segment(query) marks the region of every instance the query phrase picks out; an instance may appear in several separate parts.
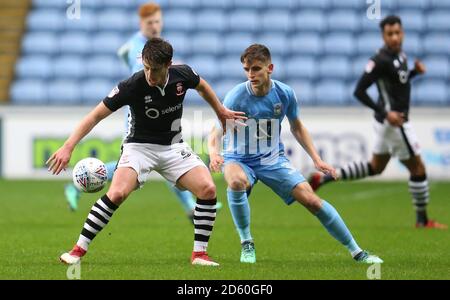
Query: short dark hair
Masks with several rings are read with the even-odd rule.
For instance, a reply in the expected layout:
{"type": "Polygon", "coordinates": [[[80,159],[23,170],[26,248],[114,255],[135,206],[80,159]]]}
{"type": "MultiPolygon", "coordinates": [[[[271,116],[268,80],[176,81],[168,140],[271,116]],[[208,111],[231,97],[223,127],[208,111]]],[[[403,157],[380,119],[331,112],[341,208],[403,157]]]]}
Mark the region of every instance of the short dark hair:
{"type": "Polygon", "coordinates": [[[172,60],[173,54],[173,49],[170,43],[160,38],[155,37],[148,40],[145,45],[142,51],[142,57],[143,61],[161,66],[162,65],[166,65],[172,60]]]}
{"type": "Polygon", "coordinates": [[[270,51],[266,46],[259,44],[252,44],[252,45],[245,49],[241,56],[241,61],[243,64],[246,60],[249,62],[253,62],[254,60],[258,60],[264,62],[271,62],[271,55],[270,51]]]}
{"type": "Polygon", "coordinates": [[[388,15],[390,16],[386,16],[384,19],[380,21],[379,25],[382,32],[383,32],[386,25],[390,25],[399,24],[401,27],[402,25],[401,18],[395,15],[388,15]]]}

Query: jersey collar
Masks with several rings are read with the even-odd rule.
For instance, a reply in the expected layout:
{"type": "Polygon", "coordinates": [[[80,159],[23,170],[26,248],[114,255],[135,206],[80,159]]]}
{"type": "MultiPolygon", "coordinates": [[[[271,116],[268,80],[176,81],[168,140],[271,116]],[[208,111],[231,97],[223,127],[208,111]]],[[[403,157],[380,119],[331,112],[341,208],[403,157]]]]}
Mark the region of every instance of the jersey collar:
{"type": "MultiPolygon", "coordinates": [[[[246,88],[248,93],[253,96],[257,97],[259,96],[256,96],[251,87],[251,85],[250,81],[247,81],[246,84],[246,88]]],[[[272,79],[270,80],[271,82],[271,86],[269,90],[269,94],[270,92],[274,87],[274,83],[272,79]]]]}

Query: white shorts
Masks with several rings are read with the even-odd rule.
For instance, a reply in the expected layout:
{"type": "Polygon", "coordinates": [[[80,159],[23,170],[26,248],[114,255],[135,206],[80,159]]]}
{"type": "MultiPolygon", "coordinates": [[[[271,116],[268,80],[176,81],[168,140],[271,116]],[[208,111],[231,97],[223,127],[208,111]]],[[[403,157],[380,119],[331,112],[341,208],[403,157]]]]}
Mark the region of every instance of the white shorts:
{"type": "Polygon", "coordinates": [[[374,122],[375,136],[375,141],[373,153],[376,154],[388,154],[397,157],[401,160],[407,160],[412,157],[420,154],[420,148],[417,137],[412,126],[409,122],[404,123],[401,128],[392,126],[386,121],[382,124],[377,121],[374,122]]]}
{"type": "Polygon", "coordinates": [[[135,170],[138,175],[138,180],[141,187],[147,180],[150,174],[153,170],[157,172],[174,185],[176,185],[178,179],[187,172],[195,167],[200,166],[206,167],[203,161],[193,151],[188,144],[183,142],[170,145],[144,144],[142,143],[127,143],[123,145],[121,156],[118,163],[117,168],[125,167],[129,167],[135,170]]]}

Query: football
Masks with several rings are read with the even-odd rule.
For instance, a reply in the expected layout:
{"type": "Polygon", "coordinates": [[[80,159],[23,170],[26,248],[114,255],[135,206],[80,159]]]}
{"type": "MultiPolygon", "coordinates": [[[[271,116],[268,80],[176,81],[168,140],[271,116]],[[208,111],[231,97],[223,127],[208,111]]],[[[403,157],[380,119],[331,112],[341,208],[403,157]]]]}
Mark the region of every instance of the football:
{"type": "Polygon", "coordinates": [[[107,172],[105,164],[99,159],[90,157],[80,160],[75,166],[73,170],[73,182],[77,189],[83,192],[90,193],[94,193],[102,190],[105,185],[107,181],[107,172]]]}

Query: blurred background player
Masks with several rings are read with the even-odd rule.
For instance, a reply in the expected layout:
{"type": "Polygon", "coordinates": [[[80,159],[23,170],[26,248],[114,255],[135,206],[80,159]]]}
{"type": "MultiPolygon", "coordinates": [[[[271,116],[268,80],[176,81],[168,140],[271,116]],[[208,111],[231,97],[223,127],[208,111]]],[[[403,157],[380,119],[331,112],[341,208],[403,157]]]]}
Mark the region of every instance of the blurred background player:
{"type": "MultiPolygon", "coordinates": [[[[140,6],[138,12],[140,20],[140,30],[134,34],[132,38],[119,49],[117,54],[124,62],[133,74],[143,69],[142,56],[142,50],[147,40],[153,37],[160,37],[162,32],[163,24],[162,11],[160,5],[150,2],[140,6]]],[[[189,218],[193,221],[193,215],[196,202],[192,194],[188,191],[182,191],[175,187],[167,183],[169,187],[174,193],[185,211],[189,218]]],[[[78,206],[78,202],[81,194],[72,183],[65,186],[65,195],[71,210],[76,210],[78,206]]],[[[118,161],[112,161],[105,164],[107,169],[108,180],[112,180],[113,174],[118,161]]],[[[128,107],[126,113],[126,128],[130,128],[129,121],[130,119],[128,107]]],[[[217,203],[218,210],[222,207],[222,203],[217,203]]]]}
{"type": "MultiPolygon", "coordinates": [[[[416,59],[414,69],[408,70],[407,57],[402,48],[404,33],[401,20],[398,16],[389,15],[380,22],[380,28],[385,45],[369,60],[364,73],[357,84],[354,94],[359,101],[374,110],[375,144],[372,158],[370,162],[352,162],[342,167],[337,170],[338,178],[345,180],[353,180],[381,174],[386,167],[392,156],[397,157],[404,166],[408,169],[410,174],[409,187],[416,213],[416,227],[447,229],[446,225],[428,219],[426,208],[429,201],[429,189],[425,167],[420,154],[420,149],[416,134],[409,120],[411,81],[416,75],[426,73],[425,65],[416,59]],[[379,92],[378,104],[374,102],[366,90],[375,82],[379,92]]],[[[322,185],[334,180],[332,176],[315,173],[310,179],[311,185],[315,191],[322,185]]]]}
{"type": "Polygon", "coordinates": [[[359,247],[339,214],[332,205],[318,197],[304,178],[291,164],[284,154],[284,146],[279,138],[281,131],[281,123],[286,115],[288,119],[293,136],[313,160],[315,168],[331,177],[335,176],[335,169],[322,161],[314,146],[311,138],[307,130],[299,119],[298,108],[295,92],[288,86],[279,81],[271,79],[273,68],[270,51],[265,45],[253,44],[245,50],[240,58],[248,80],[234,87],[225,97],[224,106],[233,110],[244,111],[252,123],[247,122],[247,128],[238,129],[248,131],[243,134],[232,134],[237,133],[237,129],[227,128],[224,140],[223,158],[219,152],[223,132],[221,128],[213,129],[209,139],[210,168],[214,171],[220,171],[222,164],[225,179],[228,185],[227,195],[229,205],[236,228],[240,236],[241,244],[241,256],[240,261],[244,263],[256,263],[256,253],[253,239],[250,230],[250,208],[248,198],[251,188],[260,180],[269,187],[289,205],[296,201],[300,203],[315,215],[332,236],[347,248],[356,261],[367,263],[380,263],[384,262],[378,257],[370,254],[359,247]]]}

